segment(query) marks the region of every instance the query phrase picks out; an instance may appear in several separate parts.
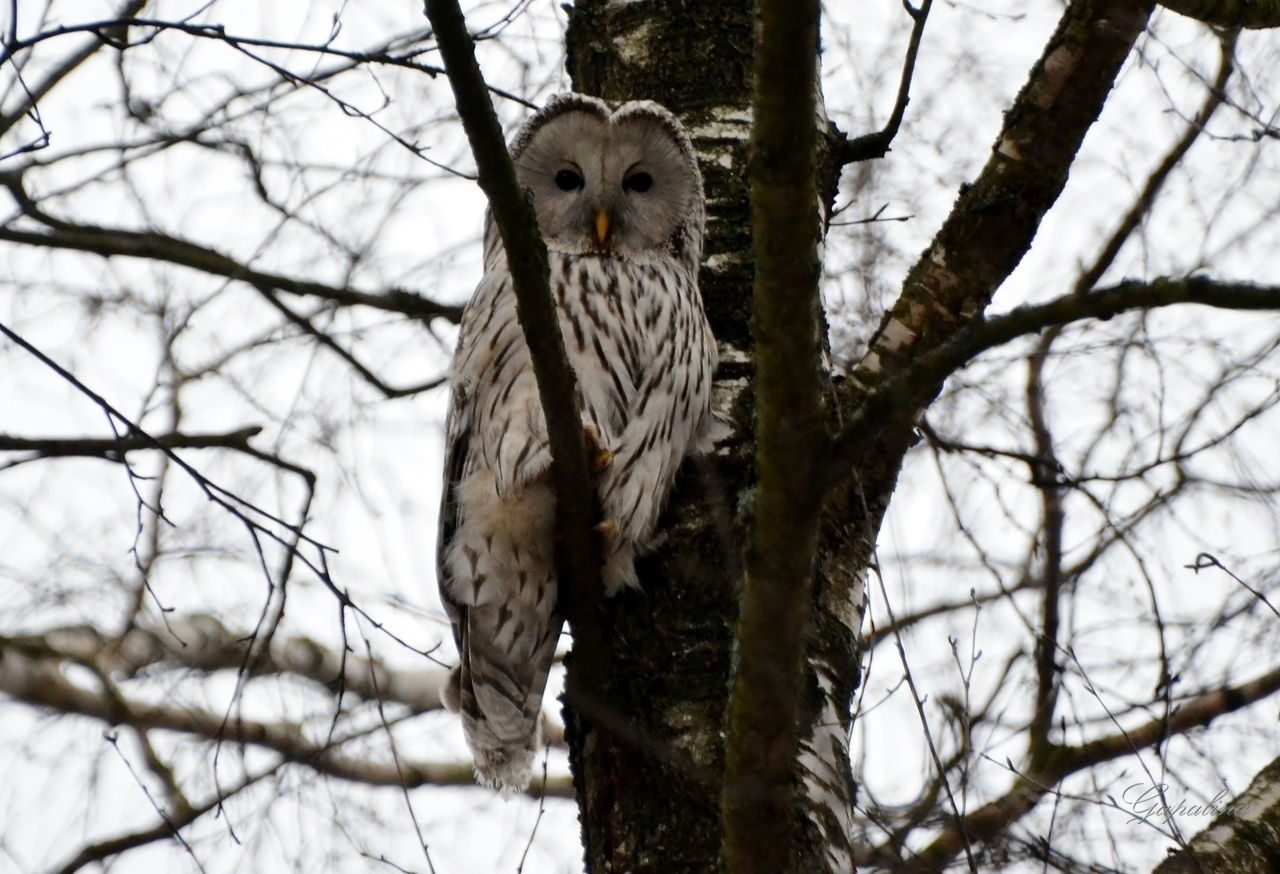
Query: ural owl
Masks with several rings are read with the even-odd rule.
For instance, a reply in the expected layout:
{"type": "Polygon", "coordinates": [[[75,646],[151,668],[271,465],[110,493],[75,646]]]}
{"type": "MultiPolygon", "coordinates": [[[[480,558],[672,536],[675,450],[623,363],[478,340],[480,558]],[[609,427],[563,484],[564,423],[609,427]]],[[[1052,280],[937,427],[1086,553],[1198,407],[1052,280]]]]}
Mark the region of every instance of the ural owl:
{"type": "MultiPolygon", "coordinates": [[[[606,595],[637,583],[632,561],[650,542],[663,502],[686,455],[708,451],[722,428],[710,410],[710,388],[717,355],[696,282],[703,244],[704,202],[701,178],[689,138],[673,114],[652,102],[629,102],[615,109],[595,98],[573,94],[556,96],[524,125],[510,149],[520,184],[529,193],[550,258],[550,281],[569,358],[579,381],[581,417],[604,468],[598,484],[606,541],[602,576],[606,595]]],[[[442,696],[449,709],[460,712],[480,783],[513,792],[527,786],[538,735],[541,701],[563,620],[557,609],[553,486],[545,421],[500,236],[490,216],[485,219],[484,275],[464,312],[453,366],[438,555],[438,581],[461,659],[442,696]]]]}

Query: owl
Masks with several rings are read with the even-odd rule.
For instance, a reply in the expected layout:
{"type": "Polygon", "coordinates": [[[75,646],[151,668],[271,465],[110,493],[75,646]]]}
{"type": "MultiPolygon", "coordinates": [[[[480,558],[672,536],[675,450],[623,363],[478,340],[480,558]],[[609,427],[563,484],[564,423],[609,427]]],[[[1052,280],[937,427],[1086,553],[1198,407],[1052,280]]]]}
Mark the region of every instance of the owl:
{"type": "MultiPolygon", "coordinates": [[[[569,94],[555,97],[523,126],[510,149],[519,181],[530,197],[550,260],[550,285],[568,355],[578,379],[581,420],[596,458],[605,555],[601,575],[606,596],[638,583],[632,561],[651,544],[659,513],[683,459],[709,450],[726,428],[709,406],[716,351],[697,285],[705,216],[702,183],[691,141],[674,115],[651,101],[628,102],[616,108],[588,96],[569,94]]],[[[486,217],[483,276],[463,315],[452,375],[438,551],[438,581],[461,659],[442,695],[447,708],[460,713],[479,782],[510,793],[527,787],[538,739],[541,701],[563,620],[556,604],[555,509],[546,423],[521,327],[505,252],[491,215],[486,217]]]]}

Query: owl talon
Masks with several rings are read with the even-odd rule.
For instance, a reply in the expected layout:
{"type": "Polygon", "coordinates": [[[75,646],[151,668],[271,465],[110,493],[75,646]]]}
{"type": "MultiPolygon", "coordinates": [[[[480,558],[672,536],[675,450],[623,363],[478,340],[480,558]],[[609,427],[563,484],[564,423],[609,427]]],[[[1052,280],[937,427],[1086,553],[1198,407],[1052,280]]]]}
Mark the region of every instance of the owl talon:
{"type": "Polygon", "coordinates": [[[602,521],[595,526],[595,530],[601,535],[606,538],[612,538],[618,533],[618,524],[616,519],[609,518],[602,521]]]}
{"type": "Polygon", "coordinates": [[[614,456],[612,452],[603,446],[599,432],[595,425],[590,423],[584,423],[583,430],[587,451],[590,469],[593,474],[599,474],[611,466],[614,456]]]}
{"type": "Polygon", "coordinates": [[[591,453],[589,462],[592,473],[598,474],[609,468],[612,464],[614,458],[613,453],[606,449],[599,449],[591,453]]]}

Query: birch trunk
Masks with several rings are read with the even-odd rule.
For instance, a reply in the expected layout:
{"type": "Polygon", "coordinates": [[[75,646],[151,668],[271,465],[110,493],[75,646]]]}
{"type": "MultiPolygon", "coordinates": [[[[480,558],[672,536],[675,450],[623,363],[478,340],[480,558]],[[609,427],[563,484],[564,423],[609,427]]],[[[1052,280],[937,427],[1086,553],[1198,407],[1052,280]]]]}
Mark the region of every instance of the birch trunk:
{"type": "MultiPolygon", "coordinates": [[[[708,211],[706,260],[699,280],[722,359],[716,386],[717,407],[734,418],[736,433],[712,459],[687,466],[661,525],[667,538],[659,552],[638,564],[644,593],[624,593],[607,606],[611,724],[606,728],[569,722],[568,734],[581,814],[587,871],[721,871],[720,787],[724,765],[724,733],[743,538],[752,489],[754,402],[751,334],[752,260],[747,173],[751,110],[753,5],[738,0],[722,4],[579,2],[574,6],[568,38],[569,64],[575,90],[613,100],[654,99],[679,114],[693,138],[705,180],[708,211]]],[[[826,551],[813,589],[816,609],[802,719],[803,754],[797,764],[799,829],[789,853],[796,871],[852,871],[849,839],[853,794],[847,747],[850,702],[859,676],[853,641],[862,616],[861,574],[826,551]]],[[[827,549],[848,546],[843,538],[828,538],[827,549]]]]}

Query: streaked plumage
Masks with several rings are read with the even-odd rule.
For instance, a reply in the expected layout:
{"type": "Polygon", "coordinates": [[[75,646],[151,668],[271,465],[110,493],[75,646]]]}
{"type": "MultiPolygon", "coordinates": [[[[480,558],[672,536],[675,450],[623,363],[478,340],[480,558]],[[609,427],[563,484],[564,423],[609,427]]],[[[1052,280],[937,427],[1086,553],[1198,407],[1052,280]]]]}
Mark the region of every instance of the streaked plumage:
{"type": "MultiPolygon", "coordinates": [[[[650,542],[659,512],[685,456],[709,449],[720,427],[710,410],[710,387],[717,356],[697,286],[704,218],[703,188],[690,142],[675,117],[655,103],[631,102],[616,108],[582,95],[560,95],[522,127],[511,150],[521,184],[533,194],[535,211],[549,251],[552,291],[558,306],[561,331],[580,386],[583,424],[594,427],[613,462],[599,476],[603,516],[617,525],[608,542],[603,578],[607,595],[636,582],[633,560],[650,542]]],[[[464,313],[454,362],[439,543],[439,582],[461,658],[444,699],[451,709],[460,711],[480,782],[508,790],[523,789],[529,780],[543,692],[561,627],[554,560],[554,506],[545,423],[499,235],[491,219],[486,219],[484,276],[464,313]]]]}

